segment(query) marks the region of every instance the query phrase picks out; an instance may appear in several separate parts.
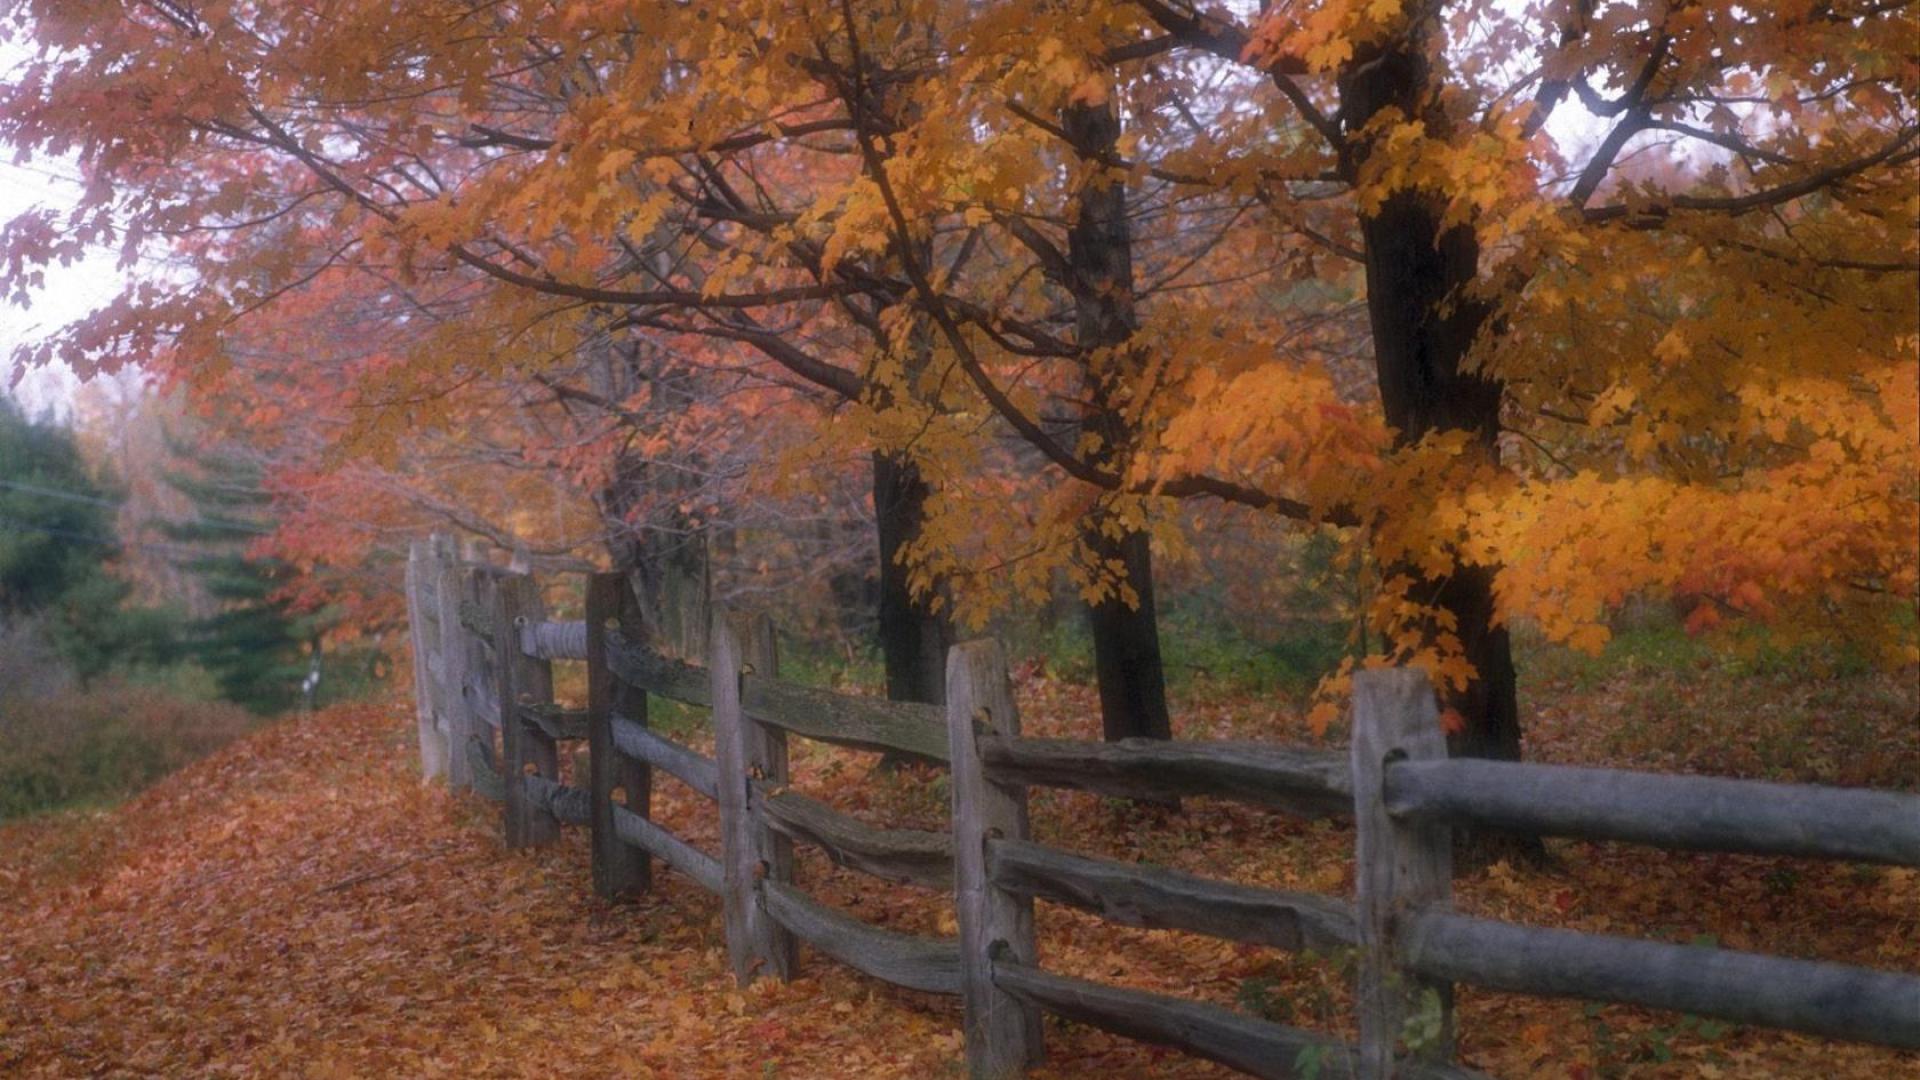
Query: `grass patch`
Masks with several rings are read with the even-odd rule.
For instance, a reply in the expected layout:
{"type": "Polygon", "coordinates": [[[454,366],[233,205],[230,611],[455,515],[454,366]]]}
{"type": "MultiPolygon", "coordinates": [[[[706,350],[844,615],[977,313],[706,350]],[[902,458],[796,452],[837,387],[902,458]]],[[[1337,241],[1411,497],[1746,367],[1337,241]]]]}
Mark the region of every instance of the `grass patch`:
{"type": "Polygon", "coordinates": [[[1660,771],[1698,772],[1788,781],[1913,789],[1920,781],[1920,705],[1912,671],[1876,671],[1858,651],[1836,642],[1783,645],[1757,627],[1728,642],[1695,638],[1658,612],[1617,624],[1615,636],[1598,656],[1554,646],[1526,627],[1516,631],[1516,658],[1530,755],[1551,760],[1606,763],[1660,771]]]}
{"type": "Polygon", "coordinates": [[[114,802],[135,792],[160,777],[220,747],[258,725],[257,717],[230,703],[184,698],[158,686],[123,683],[103,685],[84,691],[35,699],[12,698],[0,702],[0,819],[65,808],[114,802]]]}
{"type": "Polygon", "coordinates": [[[833,689],[882,688],[885,684],[885,666],[876,647],[851,650],[836,649],[830,641],[810,642],[801,638],[782,635],[779,641],[780,679],[796,684],[833,689]]]}
{"type": "MultiPolygon", "coordinates": [[[[1310,693],[1323,675],[1334,669],[1348,652],[1348,625],[1339,623],[1301,619],[1278,621],[1253,636],[1202,612],[1177,609],[1160,617],[1159,632],[1163,663],[1169,690],[1180,695],[1205,689],[1233,693],[1281,693],[1298,698],[1310,693]]],[[[1095,677],[1092,641],[1085,619],[1075,617],[1013,637],[1018,654],[1039,657],[1048,676],[1070,682],[1093,684],[1095,677]]]]}

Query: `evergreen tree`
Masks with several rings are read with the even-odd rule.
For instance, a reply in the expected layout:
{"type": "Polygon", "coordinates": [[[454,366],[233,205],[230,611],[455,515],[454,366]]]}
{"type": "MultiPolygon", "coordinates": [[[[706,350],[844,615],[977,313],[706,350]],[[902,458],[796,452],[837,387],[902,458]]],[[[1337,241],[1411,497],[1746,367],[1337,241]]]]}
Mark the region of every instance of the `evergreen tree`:
{"type": "Polygon", "coordinates": [[[59,597],[100,572],[102,562],[115,550],[112,502],[90,476],[71,431],[47,417],[29,418],[13,400],[0,394],[0,617],[16,617],[48,609],[59,597]]]}
{"type": "Polygon", "coordinates": [[[123,551],[115,530],[116,490],[91,475],[71,430],[49,417],[31,418],[12,400],[0,395],[0,627],[31,620],[38,635],[84,684],[112,669],[161,668],[184,659],[178,632],[181,616],[170,609],[129,607],[132,586],[109,570],[123,551]]]}
{"type": "Polygon", "coordinates": [[[191,624],[189,646],[196,660],[213,676],[224,698],[264,714],[294,706],[318,649],[319,618],[294,612],[276,595],[289,573],[281,561],[249,555],[248,545],[269,530],[271,496],[262,488],[260,468],[236,448],[195,449],[170,441],[172,452],[192,469],[168,473],[167,482],[190,499],[196,514],[189,520],[162,526],[169,539],[197,552],[183,560],[182,566],[195,575],[215,610],[191,624]]]}

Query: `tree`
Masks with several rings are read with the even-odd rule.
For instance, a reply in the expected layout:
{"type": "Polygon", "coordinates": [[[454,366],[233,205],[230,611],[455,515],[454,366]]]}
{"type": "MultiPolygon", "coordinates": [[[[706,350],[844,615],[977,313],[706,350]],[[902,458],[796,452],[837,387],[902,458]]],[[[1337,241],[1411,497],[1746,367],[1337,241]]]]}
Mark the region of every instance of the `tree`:
{"type": "MultiPolygon", "coordinates": [[[[400,282],[457,282],[474,296],[464,315],[502,343],[589,311],[715,366],[764,365],[839,395],[821,437],[912,461],[929,490],[908,556],[917,590],[968,610],[1116,560],[1088,558],[1087,508],[1150,529],[1165,499],[1215,497],[1339,533],[1378,573],[1368,610],[1384,644],[1371,662],[1419,662],[1447,695],[1459,752],[1514,757],[1520,742],[1507,620],[1532,616],[1556,639],[1597,648],[1608,608],[1640,590],[1678,593],[1699,625],[1752,617],[1804,632],[1863,627],[1896,660],[1917,653],[1906,612],[1920,593],[1914,558],[1912,165],[1920,151],[1903,5],[1405,3],[1272,5],[1250,21],[1168,0],[1029,2],[578,6],[468,18],[464,5],[352,2],[309,9],[141,7],[107,13],[49,1],[28,6],[49,52],[5,95],[0,134],[25,147],[75,147],[101,182],[67,228],[30,216],[7,230],[14,275],[107,235],[179,236],[203,283],[191,292],[153,283],[36,355],[87,367],[163,345],[168,365],[212,371],[232,323],[341,265],[400,282]],[[1122,180],[1141,191],[1129,207],[1135,327],[1092,384],[1065,259],[1076,217],[1122,180]],[[1075,136],[1060,118],[1105,96],[1128,124],[1112,142],[1075,136]],[[1355,348],[1371,355],[1370,400],[1354,394],[1355,348]],[[291,223],[287,244],[246,244],[239,234],[291,223]]],[[[538,363],[531,350],[502,350],[488,370],[538,363]]],[[[366,423],[401,426],[398,407],[366,423]]]]}
{"type": "Polygon", "coordinates": [[[115,670],[164,667],[184,659],[176,642],[179,618],[171,609],[132,605],[132,586],[115,572],[124,550],[113,526],[117,492],[96,480],[84,459],[73,431],[49,417],[30,419],[12,399],[0,395],[0,624],[32,624],[82,683],[115,670]]]}
{"type": "Polygon", "coordinates": [[[175,443],[176,456],[191,468],[168,475],[168,482],[188,498],[195,511],[192,519],[161,524],[161,531],[184,550],[183,561],[213,604],[213,612],[189,625],[188,645],[193,656],[214,678],[222,697],[262,714],[283,711],[300,701],[302,680],[319,671],[322,618],[293,611],[282,591],[290,575],[282,562],[251,553],[254,542],[272,531],[266,522],[272,498],[261,486],[260,470],[234,447],[196,449],[175,443]]]}
{"type": "MultiPolygon", "coordinates": [[[[1129,346],[1136,328],[1132,233],[1125,182],[1097,167],[1116,152],[1120,133],[1119,111],[1102,85],[1069,102],[1061,116],[1061,131],[1086,171],[1067,236],[1066,271],[1076,310],[1075,339],[1083,358],[1088,406],[1087,428],[1095,464],[1108,469],[1136,439],[1124,403],[1147,361],[1129,346]]],[[[1109,741],[1130,737],[1172,738],[1158,634],[1149,533],[1126,522],[1125,514],[1103,513],[1089,517],[1086,541],[1096,565],[1114,568],[1114,582],[1088,605],[1105,733],[1109,741]]]]}
{"type": "MultiPolygon", "coordinates": [[[[1723,336],[1720,373],[1735,389],[1646,441],[1627,440],[1630,467],[1600,465],[1618,446],[1609,438],[1533,434],[1534,417],[1583,429],[1611,424],[1636,397],[1655,415],[1673,407],[1667,369],[1679,345],[1618,309],[1606,286],[1568,297],[1562,283],[1623,266],[1712,268],[1721,285],[1665,277],[1679,307],[1749,326],[1762,311],[1808,327],[1872,313],[1854,353],[1813,377],[1870,386],[1904,374],[1896,343],[1913,335],[1913,307],[1876,298],[1895,279],[1912,280],[1911,209],[1895,210],[1920,146],[1920,127],[1890,65],[1906,14],[1806,4],[1759,13],[1728,4],[1542,10],[1552,32],[1528,38],[1525,19],[1499,20],[1479,44],[1442,3],[1268,13],[1249,36],[1230,23],[1148,0],[1152,20],[1181,42],[1252,64],[1271,80],[1321,138],[1341,179],[1353,188],[1381,404],[1400,447],[1443,446],[1465,464],[1453,504],[1428,509],[1429,535],[1395,536],[1380,547],[1401,601],[1417,597],[1416,638],[1464,661],[1451,698],[1463,721],[1455,751],[1479,756],[1518,757],[1519,727],[1499,578],[1512,547],[1450,540],[1442,516],[1482,508],[1468,529],[1499,517],[1488,493],[1510,483],[1501,463],[1504,431],[1518,431],[1543,457],[1522,468],[1537,481],[1513,501],[1548,503],[1509,513],[1575,513],[1544,479],[1565,471],[1576,491],[1621,471],[1677,480],[1664,494],[1710,490],[1719,479],[1786,480],[1768,461],[1812,449],[1781,421],[1765,448],[1730,434],[1727,415],[1810,366],[1772,334],[1723,336]],[[1651,354],[1603,388],[1581,374],[1550,384],[1573,357],[1573,341],[1542,341],[1536,321],[1572,308],[1614,327],[1617,349],[1651,354]],[[1571,168],[1571,185],[1549,179],[1564,160],[1547,124],[1573,98],[1608,128],[1571,168]],[[1628,149],[1654,150],[1663,139],[1704,163],[1641,179],[1617,176],[1628,149]],[[1843,300],[1809,307],[1783,275],[1831,275],[1843,300]],[[1517,80],[1497,62],[1501,48],[1527,49],[1539,64],[1517,80]],[[1857,63],[1839,71],[1828,60],[1844,45],[1857,63]],[[1694,462],[1719,457],[1720,477],[1694,462]]],[[[1869,470],[1880,467],[1889,399],[1870,390],[1856,442],[1838,454],[1869,470]]],[[[1612,598],[1688,559],[1665,539],[1633,552],[1639,565],[1601,591],[1612,598]]],[[[1912,581],[1898,561],[1876,557],[1849,565],[1850,585],[1813,591],[1838,602],[1845,590],[1912,581]]],[[[1911,501],[1883,489],[1873,532],[1884,542],[1912,531],[1911,501]]],[[[1571,640],[1603,633],[1593,621],[1558,617],[1546,624],[1571,640]]],[[[1696,602],[1760,614],[1707,588],[1696,602]]],[[[1716,378],[1703,356],[1696,377],[1716,378]]]]}
{"type": "Polygon", "coordinates": [[[97,575],[116,545],[112,528],[112,503],[91,478],[70,431],[49,417],[30,419],[12,398],[0,396],[0,616],[15,617],[44,609],[97,575]]]}

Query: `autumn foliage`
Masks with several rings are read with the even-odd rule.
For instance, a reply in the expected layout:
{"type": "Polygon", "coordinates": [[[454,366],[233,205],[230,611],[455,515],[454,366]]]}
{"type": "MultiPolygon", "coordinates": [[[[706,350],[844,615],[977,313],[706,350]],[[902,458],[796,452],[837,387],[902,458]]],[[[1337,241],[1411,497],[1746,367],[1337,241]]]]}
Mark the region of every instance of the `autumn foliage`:
{"type": "Polygon", "coordinates": [[[782,523],[860,490],[847,476],[874,452],[914,469],[926,492],[900,561],[926,605],[970,619],[1033,601],[1064,574],[1091,603],[1139,598],[1116,546],[1145,534],[1178,551],[1179,498],[1250,505],[1297,529],[1334,530],[1367,589],[1363,662],[1424,665],[1463,716],[1469,753],[1518,753],[1509,624],[1524,617],[1558,642],[1596,650],[1628,597],[1676,602],[1696,631],[1759,620],[1800,636],[1845,637],[1894,665],[1920,658],[1910,611],[1920,591],[1916,403],[1914,14],[1904,5],[1314,3],[1235,11],[1174,2],[737,4],[131,4],[59,0],[19,8],[43,51],[0,96],[0,134],[27,151],[76,152],[91,181],[84,205],[64,221],[27,214],[5,231],[9,292],[89,243],[166,249],[192,272],[137,282],[112,306],[27,354],[92,372],[138,360],[180,381],[282,446],[288,551],[304,566],[354,562],[425,510],[553,560],[591,558],[610,521],[641,538],[694,534],[718,521],[782,523]]]}

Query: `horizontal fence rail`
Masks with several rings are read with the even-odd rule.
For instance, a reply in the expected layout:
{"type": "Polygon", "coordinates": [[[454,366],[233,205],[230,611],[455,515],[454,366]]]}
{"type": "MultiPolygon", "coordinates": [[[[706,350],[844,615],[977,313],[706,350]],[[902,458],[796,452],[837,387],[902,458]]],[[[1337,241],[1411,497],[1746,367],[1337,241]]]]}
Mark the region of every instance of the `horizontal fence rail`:
{"type": "MultiPolygon", "coordinates": [[[[935,762],[946,760],[944,718],[938,707],[853,696],[747,674],[742,680],[742,705],[747,715],[757,722],[823,742],[866,751],[892,753],[935,762]]],[[[615,675],[628,684],[684,704],[710,708],[712,701],[707,675],[701,668],[667,657],[642,645],[633,644],[611,634],[608,662],[615,675]]]]}
{"type": "Polygon", "coordinates": [[[560,823],[577,826],[589,824],[591,819],[590,793],[585,790],[558,783],[536,775],[525,780],[534,805],[560,823]]]}
{"type": "Polygon", "coordinates": [[[614,745],[624,754],[666,772],[709,799],[717,799],[719,783],[718,765],[713,759],[658,735],[628,718],[615,715],[610,719],[614,745]]]}
{"type": "Polygon", "coordinates": [[[585,660],[587,656],[587,623],[582,620],[554,622],[550,621],[522,622],[517,625],[520,648],[526,655],[548,660],[585,660]]]}
{"type": "Polygon", "coordinates": [[[1526,833],[1633,842],[1667,848],[1841,859],[1920,867],[1920,795],[1684,775],[1666,775],[1612,769],[1458,759],[1397,762],[1386,770],[1386,807],[1396,816],[1426,816],[1526,833]]]}
{"type": "Polygon", "coordinates": [[[743,707],[754,720],[815,740],[859,750],[895,754],[932,762],[947,760],[944,713],[937,707],[848,695],[749,675],[743,679],[743,707]]]}
{"type": "Polygon", "coordinates": [[[1283,1080],[1309,1074],[1332,1079],[1357,1076],[1351,1048],[1331,1037],[1260,1020],[1216,1006],[1155,993],[1122,988],[1048,972],[1031,965],[1008,961],[994,962],[994,983],[1024,1002],[1058,1016],[1141,1040],[1175,1047],[1253,1075],[1283,1080]]]}
{"type": "Polygon", "coordinates": [[[1069,854],[1025,841],[997,840],[988,844],[987,865],[990,882],[1001,889],[1086,910],[1123,925],[1152,929],[1173,929],[1292,951],[1330,951],[1357,943],[1352,904],[1318,895],[1286,892],[1229,883],[1166,869],[1069,854]]]}
{"type": "Polygon", "coordinates": [[[590,717],[586,710],[569,709],[548,703],[522,703],[518,707],[521,720],[539,729],[548,739],[556,741],[573,740],[583,740],[589,737],[588,725],[590,717]]]}
{"type": "Polygon", "coordinates": [[[1502,923],[1451,911],[1450,824],[1648,845],[1920,866],[1920,795],[1573,767],[1447,759],[1431,685],[1419,671],[1366,671],[1355,677],[1351,746],[1344,753],[1239,742],[1023,739],[1003,656],[988,642],[957,646],[949,656],[946,708],[852,696],[780,680],[770,625],[712,614],[711,662],[703,667],[650,648],[625,578],[590,577],[585,620],[549,621],[531,577],[456,562],[450,541],[414,544],[407,574],[422,769],[504,802],[509,846],[549,843],[563,824],[592,829],[595,890],[612,899],[646,891],[655,860],[719,897],[736,977],[792,977],[796,942],[886,983],[962,999],[969,1071],[975,1078],[1015,1076],[1042,1058],[1042,1012],[1179,1049],[1261,1077],[1477,1077],[1453,1061],[1452,985],[1637,1005],[1895,1047],[1920,1049],[1920,976],[1840,964],[1502,923]],[[1235,799],[1310,818],[1352,818],[1356,832],[1355,899],[1289,892],[1053,849],[1029,838],[1027,787],[1047,786],[1160,803],[1191,797],[1235,799]],[[1132,927],[1175,930],[1280,950],[1353,951],[1359,960],[1357,1045],[1195,1001],[1048,972],[1039,964],[1032,909],[1042,899],[1132,927]],[[876,826],[787,786],[787,736],[948,765],[952,805],[950,832],[876,826]],[[812,898],[793,881],[793,844],[819,849],[832,864],[884,881],[951,893],[959,937],[927,937],[879,928],[812,898]],[[687,843],[652,818],[652,773],[659,769],[712,802],[720,820],[718,856],[687,843]],[[711,711],[714,756],[678,743],[647,726],[652,696],[711,711]],[[555,705],[550,663],[587,662],[587,708],[555,705]],[[587,739],[587,776],[561,782],[556,744],[587,739]]]}
{"type": "Polygon", "coordinates": [[[925,938],[876,928],[809,899],[799,889],[780,883],[765,884],[763,893],[770,913],[788,930],[822,952],[870,976],[911,989],[946,995],[959,994],[959,949],[952,940],[925,938]]]}
{"type": "Polygon", "coordinates": [[[1634,1004],[1742,1023],[1909,1049],[1920,1049],[1920,977],[1845,965],[1785,958],[1716,948],[1522,926],[1440,912],[1416,914],[1401,947],[1404,966],[1422,975],[1519,993],[1634,1004]]]}
{"type": "Polygon", "coordinates": [[[834,863],[882,880],[940,890],[952,887],[952,843],[949,834],[918,830],[877,828],[794,791],[769,792],[765,784],[756,780],[751,787],[752,806],[770,827],[793,839],[821,849],[834,863]]]}
{"type": "Polygon", "coordinates": [[[1257,743],[1166,741],[1131,739],[1111,743],[1071,740],[982,737],[979,749],[990,779],[997,783],[1071,788],[1119,798],[1162,800],[1191,796],[1212,796],[1265,804],[1311,817],[1352,815],[1352,785],[1344,754],[1288,749],[1257,743]]]}
{"type": "Polygon", "coordinates": [[[657,652],[641,644],[632,643],[619,631],[608,632],[606,663],[609,673],[621,683],[682,704],[708,708],[712,705],[710,677],[704,669],[657,652]]]}
{"type": "Polygon", "coordinates": [[[724,887],[721,864],[712,856],[693,847],[650,820],[624,807],[616,806],[611,817],[619,840],[643,850],[685,875],[712,893],[721,893],[724,887]]]}

